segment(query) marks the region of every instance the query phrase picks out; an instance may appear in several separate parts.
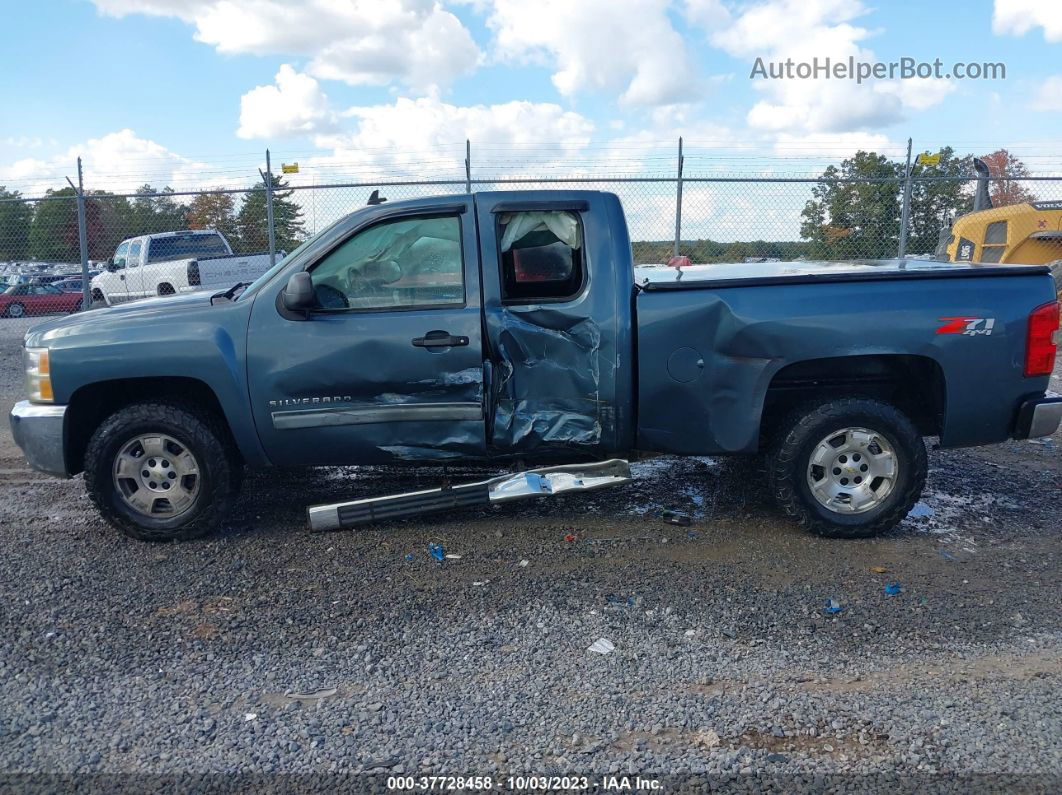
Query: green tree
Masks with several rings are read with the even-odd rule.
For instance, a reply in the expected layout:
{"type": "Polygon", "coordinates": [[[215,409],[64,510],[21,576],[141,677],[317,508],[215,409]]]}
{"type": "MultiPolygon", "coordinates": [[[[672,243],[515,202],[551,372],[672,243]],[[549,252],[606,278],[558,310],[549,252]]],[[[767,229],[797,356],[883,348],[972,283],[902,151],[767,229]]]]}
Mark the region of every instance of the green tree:
{"type": "MultiPolygon", "coordinates": [[[[275,242],[277,250],[291,251],[305,239],[306,235],[300,206],[291,199],[294,192],[276,175],[272,175],[275,242]]],[[[259,251],[268,249],[268,234],[265,185],[264,181],[256,184],[250,193],[246,196],[237,216],[237,226],[239,234],[239,247],[242,252],[259,251]]]]}
{"type": "Polygon", "coordinates": [[[0,261],[26,259],[29,255],[29,235],[33,219],[33,207],[28,203],[20,200],[22,195],[17,191],[8,191],[5,186],[0,186],[0,261]]]}
{"type": "Polygon", "coordinates": [[[940,151],[940,159],[938,165],[923,165],[916,162],[912,167],[911,207],[907,251],[913,254],[933,252],[937,244],[940,231],[948,225],[948,220],[969,211],[972,207],[972,185],[967,179],[973,172],[972,155],[957,156],[951,147],[946,147],[940,151]]]}
{"type": "Polygon", "coordinates": [[[75,262],[80,260],[78,221],[78,216],[74,189],[69,187],[57,190],[49,189],[42,200],[38,202],[29,234],[28,246],[30,258],[43,261],[75,262]]]}
{"type": "Polygon", "coordinates": [[[802,213],[801,236],[813,243],[813,255],[831,259],[888,257],[896,254],[898,240],[903,166],[878,153],[859,151],[838,166],[831,165],[825,169],[802,213]]]}
{"type": "Polygon", "coordinates": [[[159,191],[146,183],[138,188],[135,196],[130,203],[129,229],[125,237],[180,230],[187,228],[186,221],[187,206],[179,203],[173,195],[174,190],[168,186],[159,191]]]}
{"type": "Polygon", "coordinates": [[[200,193],[191,201],[186,214],[186,219],[189,229],[213,229],[219,231],[235,245],[238,239],[234,197],[231,193],[218,193],[200,193]]]}

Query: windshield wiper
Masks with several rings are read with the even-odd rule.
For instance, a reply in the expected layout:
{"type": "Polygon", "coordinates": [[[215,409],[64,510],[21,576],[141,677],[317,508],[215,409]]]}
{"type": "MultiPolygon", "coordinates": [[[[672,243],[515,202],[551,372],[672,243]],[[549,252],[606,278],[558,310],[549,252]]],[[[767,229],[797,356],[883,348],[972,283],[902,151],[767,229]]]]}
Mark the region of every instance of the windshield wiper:
{"type": "Polygon", "coordinates": [[[237,294],[250,285],[250,282],[238,282],[231,287],[225,290],[212,295],[210,301],[211,305],[213,305],[215,300],[221,298],[231,302],[235,298],[237,294]]]}

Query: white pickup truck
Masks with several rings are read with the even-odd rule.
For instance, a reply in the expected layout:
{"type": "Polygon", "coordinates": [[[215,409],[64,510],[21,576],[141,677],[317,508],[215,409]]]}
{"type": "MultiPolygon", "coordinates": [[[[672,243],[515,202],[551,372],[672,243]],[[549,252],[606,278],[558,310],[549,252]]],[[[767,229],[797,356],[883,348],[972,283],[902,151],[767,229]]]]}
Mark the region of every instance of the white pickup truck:
{"type": "Polygon", "coordinates": [[[92,279],[91,292],[93,305],[110,305],[150,297],[229,287],[238,282],[252,282],[269,268],[269,253],[235,255],[225,237],[215,230],[184,230],[133,237],[121,242],[101,273],[92,279]]]}

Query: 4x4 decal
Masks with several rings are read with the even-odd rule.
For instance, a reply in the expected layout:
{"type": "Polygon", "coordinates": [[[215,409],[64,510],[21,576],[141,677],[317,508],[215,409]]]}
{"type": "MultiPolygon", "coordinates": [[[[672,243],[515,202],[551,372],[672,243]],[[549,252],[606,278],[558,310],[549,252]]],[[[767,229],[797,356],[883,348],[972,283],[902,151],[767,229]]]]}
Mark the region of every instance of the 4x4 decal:
{"type": "Polygon", "coordinates": [[[959,334],[973,336],[982,335],[987,336],[992,334],[996,318],[970,317],[943,317],[938,320],[946,324],[936,329],[936,334],[959,334]]]}

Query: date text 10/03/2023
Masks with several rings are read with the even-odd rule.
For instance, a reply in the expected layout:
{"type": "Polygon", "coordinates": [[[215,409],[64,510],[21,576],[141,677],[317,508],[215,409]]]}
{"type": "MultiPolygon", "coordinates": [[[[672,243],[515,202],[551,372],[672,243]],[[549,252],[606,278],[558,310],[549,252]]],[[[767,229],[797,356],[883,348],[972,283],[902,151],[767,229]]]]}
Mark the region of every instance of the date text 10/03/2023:
{"type": "Polygon", "coordinates": [[[624,776],[608,775],[597,778],[586,776],[530,776],[512,776],[496,779],[490,776],[392,776],[387,778],[387,789],[395,791],[489,791],[497,789],[522,792],[529,791],[570,791],[645,792],[658,791],[663,788],[660,780],[638,776],[624,776]]]}

